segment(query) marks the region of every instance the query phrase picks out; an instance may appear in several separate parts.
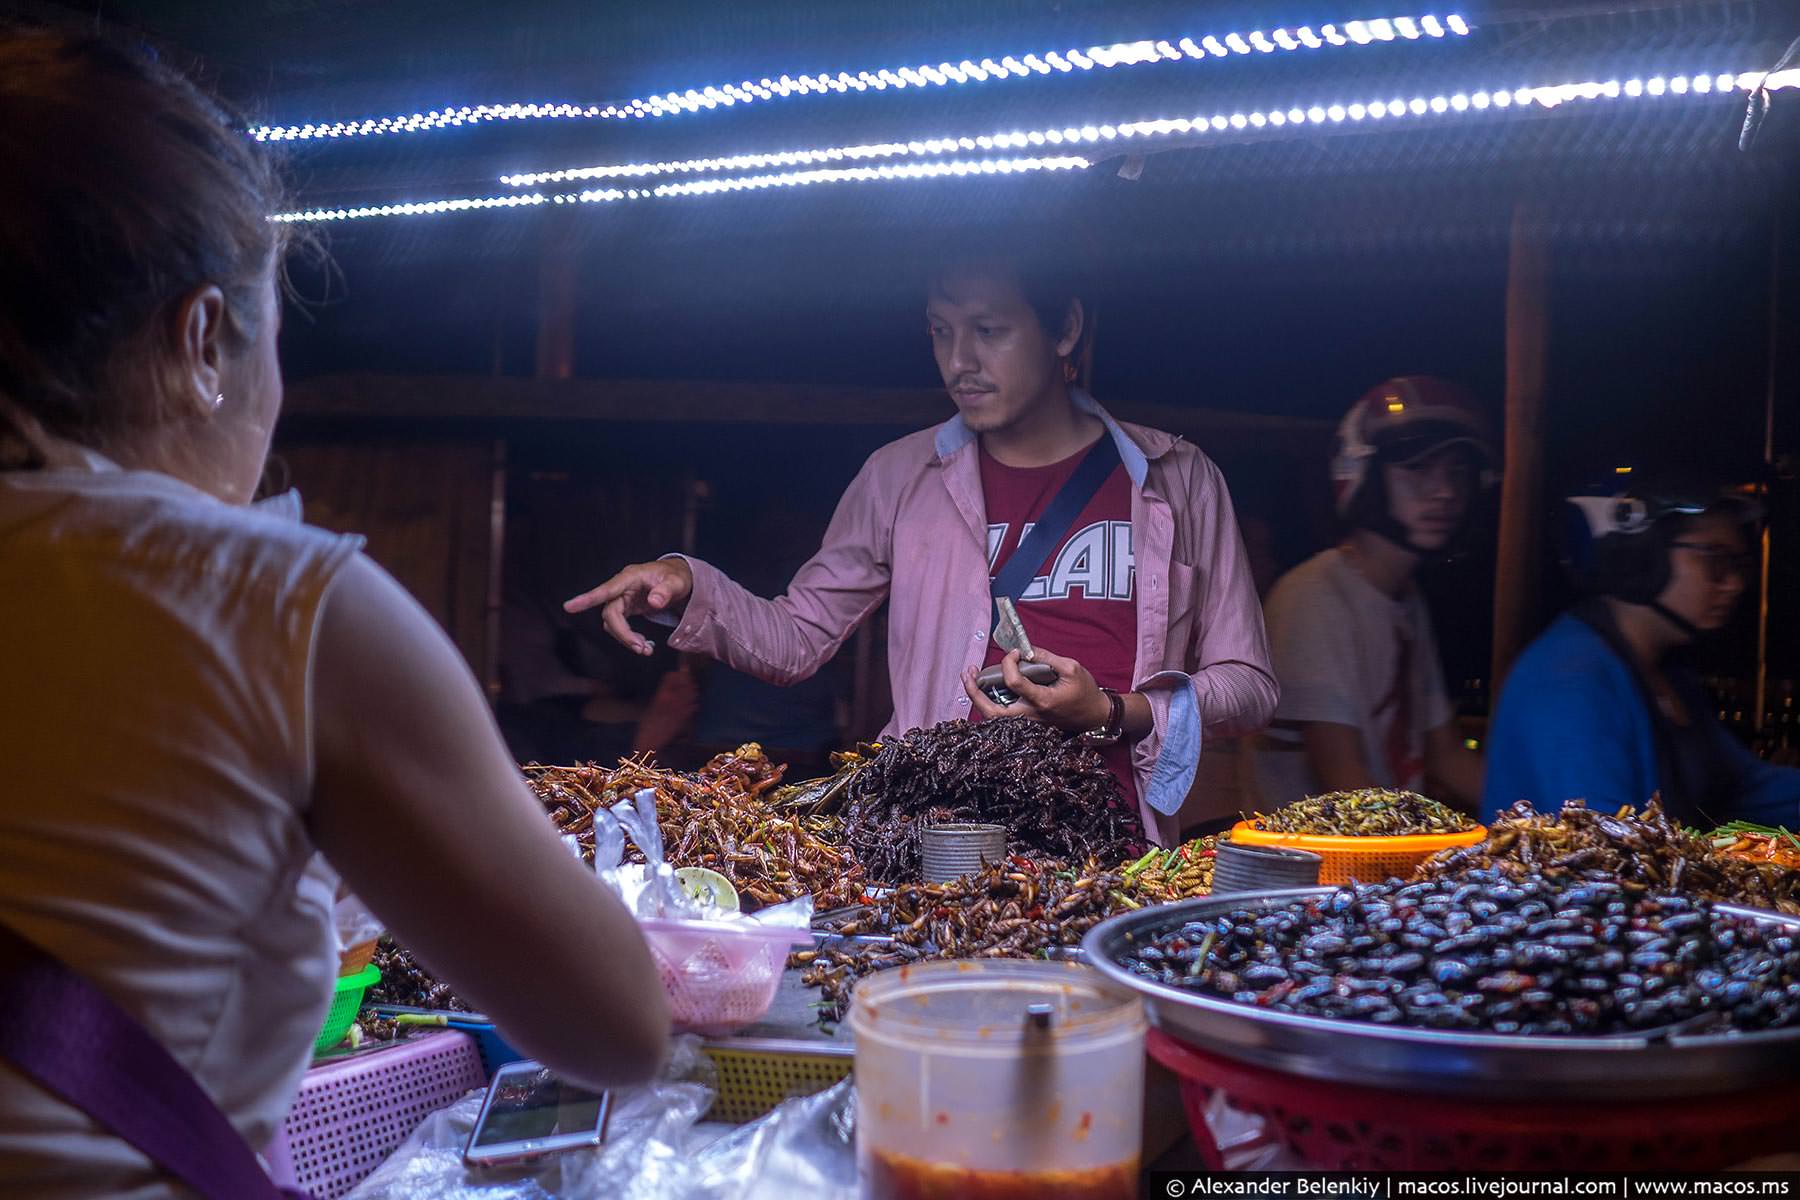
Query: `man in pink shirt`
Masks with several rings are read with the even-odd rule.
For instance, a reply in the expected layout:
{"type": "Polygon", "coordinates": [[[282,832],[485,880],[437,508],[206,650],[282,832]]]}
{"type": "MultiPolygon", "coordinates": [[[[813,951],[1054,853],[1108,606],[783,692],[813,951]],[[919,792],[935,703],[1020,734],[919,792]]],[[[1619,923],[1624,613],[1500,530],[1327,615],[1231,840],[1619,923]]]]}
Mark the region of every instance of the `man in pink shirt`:
{"type": "Polygon", "coordinates": [[[926,316],[934,353],[958,415],[942,425],[900,439],[874,452],[844,495],[819,550],[777,599],[758,599],[705,562],[680,555],[633,566],[565,604],[570,613],[600,606],[607,629],[626,647],[647,655],[652,645],[627,624],[634,615],[673,625],[672,648],[705,653],[770,682],[791,683],[811,676],[885,599],[890,602],[889,657],[895,703],[888,734],[956,718],[1026,717],[1084,735],[1107,751],[1150,840],[1170,844],[1206,736],[1231,736],[1261,729],[1278,701],[1262,614],[1224,480],[1207,456],[1172,434],[1116,421],[1070,380],[1087,328],[1084,306],[1073,288],[1035,276],[1029,264],[969,258],[940,271],[930,284],[926,316]],[[991,582],[1050,500],[1104,437],[1119,459],[1021,593],[1016,606],[1040,662],[1056,670],[1056,682],[1040,686],[1022,676],[1018,654],[994,647],[991,582]],[[975,686],[976,674],[998,664],[1016,701],[1001,706],[975,686]]]}

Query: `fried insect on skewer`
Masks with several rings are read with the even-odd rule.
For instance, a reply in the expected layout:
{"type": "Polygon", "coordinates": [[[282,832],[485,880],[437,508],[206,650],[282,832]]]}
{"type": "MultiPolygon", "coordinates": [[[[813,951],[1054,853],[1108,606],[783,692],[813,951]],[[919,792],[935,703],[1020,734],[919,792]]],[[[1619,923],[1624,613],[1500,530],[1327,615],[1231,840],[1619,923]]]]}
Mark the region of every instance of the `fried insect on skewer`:
{"type": "MultiPolygon", "coordinates": [[[[644,788],[654,790],[667,861],[676,866],[704,866],[723,874],[747,900],[766,907],[811,894],[820,910],[855,904],[863,895],[862,872],[843,844],[838,819],[778,810],[772,800],[784,772],[754,742],[715,757],[695,773],[659,770],[648,757],[627,758],[611,769],[591,764],[564,767],[532,764],[523,768],[527,781],[561,833],[575,837],[588,862],[593,858],[593,811],[625,801],[644,788]]],[[[628,858],[641,863],[642,853],[628,844],[628,858]]]]}
{"type": "Polygon", "coordinates": [[[1436,855],[1420,868],[1420,878],[1433,878],[1496,867],[1519,879],[1531,874],[1599,880],[1616,879],[1634,887],[1677,890],[1708,900],[1800,914],[1800,874],[1769,862],[1756,862],[1725,853],[1709,840],[1669,820],[1654,799],[1639,814],[1628,805],[1611,814],[1589,809],[1581,801],[1569,801],[1557,817],[1539,814],[1527,802],[1518,803],[1489,827],[1489,837],[1480,843],[1436,855]]]}
{"type": "Polygon", "coordinates": [[[1413,792],[1381,788],[1331,792],[1299,800],[1270,814],[1254,813],[1250,819],[1255,830],[1301,835],[1344,836],[1401,836],[1455,833],[1475,829],[1476,822],[1462,812],[1413,792]]]}
{"type": "Polygon", "coordinates": [[[1114,861],[1143,852],[1117,781],[1099,753],[1066,733],[1020,717],[970,723],[959,719],[915,730],[884,743],[873,759],[852,774],[844,790],[846,839],[872,880],[900,884],[920,877],[920,831],[927,824],[962,821],[992,822],[1006,826],[1010,849],[1070,861],[1114,861]]]}
{"type": "Polygon", "coordinates": [[[829,924],[831,931],[846,937],[873,934],[891,936],[891,942],[795,954],[789,963],[805,968],[802,983],[822,989],[825,1019],[841,1019],[856,980],[875,971],[912,962],[947,959],[1038,958],[1057,948],[1077,947],[1088,930],[1111,913],[1134,904],[1123,894],[1123,875],[1088,862],[1080,871],[1064,863],[1015,858],[950,883],[900,887],[862,909],[829,924]]]}
{"type": "Polygon", "coordinates": [[[1155,848],[1123,869],[1127,894],[1146,903],[1165,903],[1211,894],[1218,836],[1208,836],[1194,840],[1174,849],[1155,848]]]}

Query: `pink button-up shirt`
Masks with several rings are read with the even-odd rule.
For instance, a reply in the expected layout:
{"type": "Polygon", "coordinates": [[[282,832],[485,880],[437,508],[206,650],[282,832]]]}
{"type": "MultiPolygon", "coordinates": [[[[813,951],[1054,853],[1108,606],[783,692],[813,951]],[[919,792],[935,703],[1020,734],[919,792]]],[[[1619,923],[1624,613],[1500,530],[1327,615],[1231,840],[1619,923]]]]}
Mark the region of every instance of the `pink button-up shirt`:
{"type": "MultiPolygon", "coordinates": [[[[805,679],[831,658],[851,632],[886,599],[891,601],[888,638],[894,709],[886,734],[969,715],[962,671],[985,661],[991,609],[984,505],[975,436],[959,418],[903,438],[873,453],[840,501],[819,552],[798,571],[785,594],[772,600],[753,596],[711,565],[690,558],[694,590],[669,644],[677,650],[703,652],[769,682],[786,685],[805,679]]],[[[1216,466],[1200,450],[1169,433],[1116,422],[1086,394],[1076,391],[1075,403],[1104,421],[1131,479],[1138,639],[1132,685],[1150,700],[1154,729],[1133,747],[1133,765],[1146,831],[1162,845],[1176,839],[1175,815],[1191,787],[1205,733],[1224,737],[1255,731],[1268,722],[1278,698],[1261,611],[1226,485],[1216,466]]]]}

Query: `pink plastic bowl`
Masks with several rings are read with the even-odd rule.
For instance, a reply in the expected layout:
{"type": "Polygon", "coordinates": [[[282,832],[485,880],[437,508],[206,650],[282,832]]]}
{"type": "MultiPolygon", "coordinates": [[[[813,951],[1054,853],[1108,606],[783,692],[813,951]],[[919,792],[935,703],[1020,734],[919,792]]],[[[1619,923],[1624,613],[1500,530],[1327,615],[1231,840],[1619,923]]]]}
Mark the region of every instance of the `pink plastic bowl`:
{"type": "Polygon", "coordinates": [[[719,922],[672,919],[642,919],[639,924],[646,937],[671,1004],[673,1019],[679,1027],[711,1036],[725,1035],[759,1019],[772,1005],[792,946],[813,944],[810,930],[764,926],[751,922],[719,922]]]}

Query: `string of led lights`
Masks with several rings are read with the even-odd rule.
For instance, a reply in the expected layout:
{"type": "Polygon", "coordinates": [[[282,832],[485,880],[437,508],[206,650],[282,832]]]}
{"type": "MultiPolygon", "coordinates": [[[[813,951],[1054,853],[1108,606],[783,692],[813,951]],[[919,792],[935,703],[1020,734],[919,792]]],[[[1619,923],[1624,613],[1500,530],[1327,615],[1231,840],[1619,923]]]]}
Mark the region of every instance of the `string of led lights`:
{"type": "MultiPolygon", "coordinates": [[[[601,165],[502,176],[499,182],[508,187],[530,187],[598,179],[623,179],[709,172],[729,172],[850,161],[932,156],[978,151],[1090,146],[1126,138],[1269,129],[1300,125],[1530,106],[1553,107],[1570,100],[1696,94],[1737,90],[1752,91],[1764,81],[1762,72],[1738,75],[1711,73],[1484,91],[1334,105],[1310,105],[1264,111],[993,133],[977,137],[944,137],[705,158],[601,165]]],[[[1786,72],[1773,78],[1772,87],[1792,86],[1781,81],[1800,73],[1786,72]]]]}
{"type": "Polygon", "coordinates": [[[349,121],[255,126],[248,131],[256,140],[273,142],[341,139],[431,131],[499,121],[568,120],[625,120],[660,117],[800,96],[949,86],[1160,63],[1348,47],[1400,41],[1430,41],[1467,36],[1472,28],[1462,16],[1391,17],[1299,28],[1169,39],[1150,39],[1095,47],[925,65],[812,75],[802,74],[676,91],[607,104],[532,103],[484,104],[349,121]]]}
{"type": "MultiPolygon", "coordinates": [[[[1780,72],[1710,73],[1572,82],[1562,84],[1303,106],[1001,134],[972,138],[946,138],[664,163],[627,164],[505,177],[514,186],[602,178],[635,178],[671,174],[942,153],[969,149],[1002,150],[1054,146],[1065,150],[1116,143],[1246,134],[1261,135],[1352,123],[1463,117],[1509,110],[1550,109],[1576,103],[1700,96],[1800,88],[1800,68],[1780,72]]],[[[500,196],[288,212],[273,216],[276,221],[318,222],[555,204],[633,201],[827,183],[985,175],[1086,168],[1092,161],[1075,153],[1060,156],[908,163],[814,169],[557,194],[523,192],[500,196]]]]}
{"type": "Polygon", "coordinates": [[[310,210],[275,214],[270,219],[277,222],[319,223],[389,216],[423,215],[496,208],[603,203],[709,195],[720,193],[823,184],[951,177],[985,176],[1082,169],[1091,165],[1089,159],[1069,155],[1059,156],[899,164],[816,170],[668,183],[649,188],[612,188],[553,194],[534,192],[499,196],[310,210]]]}

